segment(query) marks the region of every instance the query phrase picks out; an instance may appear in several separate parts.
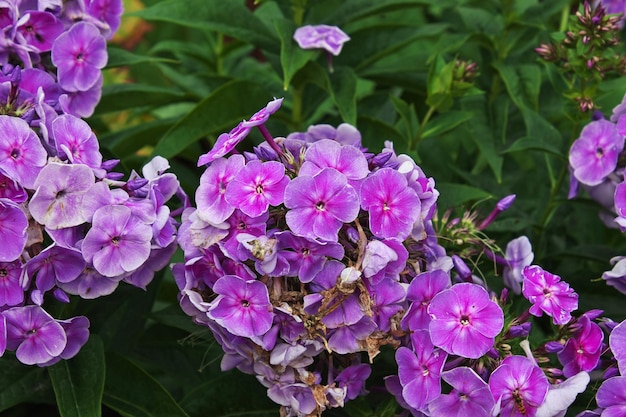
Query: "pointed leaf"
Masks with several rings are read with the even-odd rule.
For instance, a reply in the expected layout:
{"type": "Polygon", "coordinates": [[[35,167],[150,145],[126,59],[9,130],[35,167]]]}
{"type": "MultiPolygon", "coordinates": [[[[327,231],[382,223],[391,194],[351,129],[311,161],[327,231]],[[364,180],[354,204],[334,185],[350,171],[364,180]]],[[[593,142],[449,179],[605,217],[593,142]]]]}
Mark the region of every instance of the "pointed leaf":
{"type": "Polygon", "coordinates": [[[314,50],[302,50],[293,39],[293,35],[297,27],[291,20],[281,19],[275,22],[276,29],[281,42],[281,46],[280,59],[283,72],[283,89],[287,90],[290,82],[295,73],[316,56],[318,52],[314,50]]]}
{"type": "Polygon", "coordinates": [[[563,157],[562,152],[556,147],[544,141],[539,138],[526,136],[516,140],[511,146],[502,152],[503,153],[522,152],[530,150],[536,150],[550,153],[559,157],[563,157]]]}
{"type": "Polygon", "coordinates": [[[473,117],[473,113],[465,111],[450,111],[438,115],[429,121],[422,134],[422,138],[426,138],[432,136],[437,136],[452,130],[463,123],[469,120],[473,117]]]}
{"type": "Polygon", "coordinates": [[[410,144],[417,134],[419,127],[419,122],[413,104],[410,105],[400,98],[392,95],[391,94],[390,98],[393,105],[395,109],[399,114],[403,124],[405,128],[406,142],[408,144],[410,144]]]}
{"type": "Polygon", "coordinates": [[[440,196],[438,200],[438,207],[440,207],[440,212],[448,208],[456,207],[470,201],[474,201],[488,198],[492,195],[485,191],[468,185],[448,183],[437,183],[437,188],[440,193],[440,196]]]}
{"type": "Polygon", "coordinates": [[[126,417],[189,417],[163,386],[144,370],[122,356],[112,353],[106,355],[106,379],[104,391],[104,404],[126,417]]]}
{"type": "Polygon", "coordinates": [[[139,16],[147,20],[163,21],[203,30],[215,31],[269,50],[278,54],[276,36],[246,7],[244,2],[215,0],[166,0],[140,11],[128,14],[139,16]]]}
{"type": "Polygon", "coordinates": [[[20,403],[37,401],[38,402],[47,399],[53,402],[54,398],[49,381],[46,377],[44,368],[29,367],[18,362],[14,355],[5,354],[4,358],[0,358],[0,412],[4,411],[20,403]]]}
{"type": "Polygon", "coordinates": [[[153,152],[154,155],[160,155],[166,158],[170,158],[178,154],[190,145],[208,134],[223,131],[228,131],[242,120],[250,117],[272,98],[256,84],[248,81],[235,80],[223,85],[202,101],[188,114],[177,123],[161,138],[153,152]]]}
{"type": "Polygon", "coordinates": [[[63,360],[48,368],[50,378],[57,400],[57,404],[61,417],[99,417],[101,413],[101,406],[104,387],[105,374],[104,353],[102,341],[97,335],[91,335],[89,340],[82,348],[78,355],[67,361],[63,360]]]}
{"type": "Polygon", "coordinates": [[[157,106],[181,101],[185,98],[184,94],[169,88],[165,88],[141,84],[113,84],[104,86],[102,92],[102,97],[96,109],[98,115],[110,112],[126,110],[128,109],[147,106],[157,106]]]}
{"type": "Polygon", "coordinates": [[[159,62],[176,63],[177,61],[171,59],[147,56],[128,51],[124,49],[109,46],[107,50],[108,54],[107,68],[113,68],[123,66],[127,66],[145,63],[155,63],[159,62]]]}
{"type": "Polygon", "coordinates": [[[357,114],[356,104],[357,82],[357,78],[352,69],[345,67],[339,67],[330,75],[331,89],[333,100],[336,105],[343,120],[349,124],[356,125],[356,118],[357,114]]]}

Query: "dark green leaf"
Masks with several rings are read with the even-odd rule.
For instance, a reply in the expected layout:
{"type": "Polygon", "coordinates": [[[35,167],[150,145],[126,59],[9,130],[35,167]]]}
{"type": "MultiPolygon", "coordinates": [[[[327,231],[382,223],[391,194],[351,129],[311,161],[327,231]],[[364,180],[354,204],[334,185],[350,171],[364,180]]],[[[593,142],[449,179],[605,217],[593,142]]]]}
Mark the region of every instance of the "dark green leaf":
{"type": "Polygon", "coordinates": [[[405,139],[407,144],[411,144],[413,140],[416,136],[419,128],[419,122],[413,104],[410,105],[403,100],[395,96],[391,95],[390,98],[392,103],[394,107],[398,113],[404,126],[405,134],[405,139]]]}
{"type": "Polygon", "coordinates": [[[531,150],[535,150],[547,152],[551,153],[558,156],[563,157],[563,155],[559,148],[556,147],[551,144],[536,137],[530,137],[526,136],[518,139],[508,148],[501,153],[519,152],[531,150]]]}
{"type": "Polygon", "coordinates": [[[474,201],[484,199],[491,197],[489,193],[483,190],[470,186],[462,184],[444,183],[437,183],[437,190],[440,191],[440,196],[438,202],[438,207],[440,207],[440,212],[448,208],[456,207],[470,201],[474,201]]]}
{"type": "Polygon", "coordinates": [[[49,375],[54,389],[58,407],[61,417],[97,417],[101,416],[102,399],[104,387],[105,374],[104,353],[102,341],[97,335],[91,335],[89,340],[81,349],[78,355],[69,360],[63,360],[48,368],[49,375]]]}
{"type": "Polygon", "coordinates": [[[116,67],[133,65],[143,63],[154,63],[161,62],[176,63],[177,61],[169,59],[142,55],[119,48],[108,46],[108,57],[107,68],[114,68],[116,67]]]}
{"type": "Polygon", "coordinates": [[[99,140],[103,147],[110,149],[116,156],[121,157],[133,154],[138,150],[145,146],[154,146],[159,138],[171,127],[174,122],[171,118],[166,120],[157,120],[130,127],[129,128],[99,136],[99,140]]]}
{"type": "Polygon", "coordinates": [[[541,81],[541,69],[536,65],[527,64],[514,66],[495,63],[493,66],[498,72],[506,87],[512,101],[519,107],[528,106],[536,111],[538,108],[538,103],[541,81]]]}
{"type": "Polygon", "coordinates": [[[444,60],[438,53],[433,60],[429,69],[427,88],[427,96],[426,103],[431,107],[433,107],[441,111],[446,111],[453,103],[452,92],[451,94],[454,66],[454,60],[446,64],[444,60]]]}
{"type": "Polygon", "coordinates": [[[349,124],[356,125],[356,102],[357,78],[351,68],[347,67],[341,67],[336,69],[334,73],[330,74],[331,91],[333,100],[338,109],[343,120],[349,124]]]}
{"type": "Polygon", "coordinates": [[[14,355],[5,354],[0,360],[0,412],[4,411],[14,406],[24,402],[39,402],[49,398],[53,401],[54,399],[49,381],[45,374],[45,368],[29,367],[18,362],[14,355]]]}
{"type": "Polygon", "coordinates": [[[104,404],[126,417],[188,417],[187,413],[180,407],[165,388],[144,370],[122,356],[112,353],[106,355],[106,372],[107,376],[104,391],[104,404]]]}
{"type": "Polygon", "coordinates": [[[151,106],[157,106],[182,101],[186,95],[171,89],[141,84],[111,84],[103,87],[101,100],[96,109],[96,114],[102,114],[115,111],[120,111],[138,107],[151,106]]]}
{"type": "Polygon", "coordinates": [[[190,145],[208,134],[231,129],[239,122],[250,117],[272,98],[265,91],[255,84],[247,81],[232,81],[222,86],[202,101],[186,116],[173,126],[161,139],[154,150],[153,154],[162,156],[166,158],[170,158],[178,154],[190,145]]]}
{"type": "Polygon", "coordinates": [[[260,20],[245,6],[244,2],[215,0],[167,0],[156,4],[143,10],[128,15],[137,15],[147,20],[161,21],[173,23],[197,29],[215,31],[278,53],[276,38],[260,20]]]}
{"type": "Polygon", "coordinates": [[[283,72],[283,89],[287,90],[291,80],[295,73],[305,65],[309,61],[317,55],[317,51],[311,50],[304,50],[297,45],[293,39],[293,35],[297,27],[293,22],[289,20],[282,19],[275,22],[277,32],[280,39],[281,45],[280,59],[283,72]]]}
{"type": "Polygon", "coordinates": [[[348,2],[340,2],[341,6],[336,9],[332,15],[327,17],[328,24],[343,26],[349,22],[352,22],[358,19],[373,15],[380,14],[388,10],[407,8],[423,7],[423,5],[433,2],[428,0],[351,0],[348,2]]]}
{"type": "Polygon", "coordinates": [[[362,134],[363,145],[372,151],[379,152],[384,139],[398,143],[402,143],[405,139],[402,134],[402,133],[392,126],[379,119],[365,116],[359,116],[357,124],[359,130],[362,134]]]}
{"type": "Polygon", "coordinates": [[[473,113],[465,111],[450,111],[438,115],[430,120],[425,127],[421,137],[424,138],[440,135],[450,131],[473,117],[473,113]]]}

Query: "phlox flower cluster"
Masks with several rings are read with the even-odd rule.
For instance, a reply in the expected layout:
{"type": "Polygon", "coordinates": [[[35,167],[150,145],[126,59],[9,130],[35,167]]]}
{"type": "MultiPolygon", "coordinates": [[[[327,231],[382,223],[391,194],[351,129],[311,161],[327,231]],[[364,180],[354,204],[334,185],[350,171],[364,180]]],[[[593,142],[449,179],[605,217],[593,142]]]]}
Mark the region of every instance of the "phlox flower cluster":
{"type": "Polygon", "coordinates": [[[49,128],[48,114],[55,111],[82,117],[90,117],[100,98],[103,80],[101,70],[107,63],[106,41],[112,37],[119,26],[123,9],[121,0],[61,0],[41,1],[10,0],[0,3],[0,24],[3,40],[0,49],[0,84],[0,102],[2,113],[22,117],[34,126],[45,123],[49,128]]]}
{"type": "MultiPolygon", "coordinates": [[[[365,383],[371,372],[370,364],[384,345],[394,350],[399,373],[386,377],[385,384],[401,405],[415,415],[450,416],[533,415],[562,405],[551,400],[566,390],[555,391],[558,383],[577,388],[565,408],[574,400],[587,373],[598,367],[604,335],[592,317],[573,318],[571,314],[577,307],[577,294],[558,277],[534,265],[532,248],[526,236],[509,243],[504,258],[491,253],[493,259],[504,266],[507,286],[527,299],[529,309],[521,316],[505,321],[503,307],[508,301],[506,291],[498,298],[481,279],[475,277],[460,255],[449,255],[438,242],[434,226],[437,195],[433,179],[426,176],[410,157],[396,154],[390,142],[377,154],[362,147],[360,133],[348,124],[311,126],[307,131],[269,139],[249,152],[231,154],[247,124],[246,120],[229,133],[220,135],[213,150],[200,158],[205,169],[195,194],[196,207],[185,209],[178,239],[186,261],[173,266],[182,309],[198,324],[209,328],[223,348],[222,370],[235,368],[256,376],[285,416],[314,416],[365,393],[365,383]],[[534,358],[548,353],[543,345],[525,355],[513,354],[512,343],[521,354],[520,341],[531,331],[531,316],[549,315],[564,331],[553,341],[559,348],[551,351],[554,362],[560,360],[565,370],[547,376],[547,370],[534,358]]],[[[485,219],[452,220],[449,227],[472,227],[481,231],[514,202],[514,195],[503,198],[485,219]]],[[[277,98],[253,117],[267,140],[269,133],[263,124],[280,107],[277,98]]]]}

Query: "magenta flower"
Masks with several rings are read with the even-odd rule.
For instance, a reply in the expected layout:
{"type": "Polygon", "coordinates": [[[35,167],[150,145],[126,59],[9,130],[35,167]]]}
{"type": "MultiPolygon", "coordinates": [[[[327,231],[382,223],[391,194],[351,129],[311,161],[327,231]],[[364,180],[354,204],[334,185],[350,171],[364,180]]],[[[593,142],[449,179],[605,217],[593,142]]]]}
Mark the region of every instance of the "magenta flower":
{"type": "Polygon", "coordinates": [[[24,38],[29,45],[35,48],[40,52],[46,52],[51,50],[53,43],[60,34],[64,32],[63,23],[56,18],[52,13],[31,10],[18,21],[17,30],[24,38]]]}
{"type": "Polygon", "coordinates": [[[598,390],[596,395],[596,399],[598,406],[604,409],[601,416],[610,417],[621,417],[626,415],[626,376],[616,376],[605,380],[598,390]]]}
{"type": "Polygon", "coordinates": [[[96,181],[92,170],[88,166],[80,164],[79,165],[55,163],[50,163],[44,167],[34,184],[37,190],[33,196],[29,205],[29,209],[34,219],[39,223],[53,230],[76,226],[87,221],[87,214],[83,206],[83,198],[96,181]]]}
{"type": "Polygon", "coordinates": [[[21,307],[14,307],[3,312],[7,325],[7,349],[16,351],[16,358],[23,363],[29,365],[46,363],[63,352],[67,342],[66,334],[62,326],[39,306],[32,305],[21,307]]]}
{"type": "Polygon", "coordinates": [[[207,153],[200,156],[197,163],[197,166],[201,166],[213,162],[213,161],[226,155],[234,149],[236,145],[242,141],[249,133],[252,128],[243,126],[243,122],[241,122],[228,133],[223,133],[219,135],[212,149],[207,153]]]}
{"type": "Polygon", "coordinates": [[[91,168],[100,168],[102,161],[102,156],[99,150],[99,144],[95,135],[87,123],[77,117],[68,114],[57,117],[52,123],[52,131],[59,156],[64,155],[71,162],[75,164],[83,164],[91,168]]]}
{"type": "Polygon", "coordinates": [[[609,339],[609,345],[614,356],[616,360],[621,374],[624,375],[626,374],[626,321],[623,321],[619,324],[611,331],[609,339]]]}
{"type": "Polygon", "coordinates": [[[283,202],[285,192],[285,188],[289,182],[289,178],[285,174],[285,170],[284,165],[276,161],[262,162],[258,160],[251,161],[239,171],[226,188],[225,195],[226,201],[250,217],[255,217],[259,216],[267,211],[270,205],[277,206],[283,202]]]}
{"type": "Polygon", "coordinates": [[[10,200],[18,204],[25,202],[29,198],[27,193],[22,186],[13,179],[3,174],[0,169],[0,199],[5,198],[10,200]]]}
{"type": "Polygon", "coordinates": [[[344,224],[355,220],[359,211],[359,204],[356,192],[347,182],[347,178],[333,168],[324,168],[316,177],[306,176],[300,176],[292,180],[285,189],[285,206],[290,209],[286,215],[286,223],[295,234],[314,239],[319,238],[329,241],[337,241],[339,228],[344,224]]]}
{"type": "Polygon", "coordinates": [[[221,158],[214,160],[201,176],[199,185],[196,191],[197,214],[200,219],[213,224],[218,224],[223,222],[233,214],[235,207],[226,201],[225,195],[227,186],[237,175],[244,166],[245,162],[243,156],[239,155],[234,155],[227,159],[221,158]]]}
{"type": "Polygon", "coordinates": [[[406,298],[410,303],[409,308],[406,313],[401,322],[402,328],[409,330],[428,329],[431,320],[427,310],[433,297],[442,291],[451,286],[451,280],[449,275],[442,270],[438,270],[424,272],[416,276],[411,282],[407,290],[406,298]]]}
{"type": "Polygon", "coordinates": [[[106,277],[113,277],[136,270],[148,259],[150,252],[150,243],[153,234],[150,226],[141,222],[137,217],[133,215],[129,207],[115,205],[117,206],[105,206],[100,208],[94,213],[92,226],[82,242],[82,251],[86,262],[92,262],[96,270],[106,277]]]}
{"type": "Polygon", "coordinates": [[[349,36],[336,26],[322,25],[308,25],[298,28],[295,32],[293,36],[294,39],[302,49],[324,49],[335,56],[339,55],[344,43],[351,39],[349,36]]]}
{"type": "Polygon", "coordinates": [[[522,273],[523,269],[531,264],[534,258],[534,254],[532,250],[532,246],[527,236],[522,236],[510,241],[507,245],[505,255],[506,264],[503,270],[503,278],[505,285],[509,288],[516,294],[521,294],[523,278],[522,273]]]}
{"type": "Polygon", "coordinates": [[[123,12],[123,0],[89,0],[87,8],[89,15],[101,22],[107,25],[103,28],[101,27],[104,36],[108,39],[112,37],[119,27],[121,20],[121,16],[123,12]]]}
{"type": "Polygon", "coordinates": [[[494,398],[501,400],[501,417],[521,417],[534,416],[538,407],[542,404],[547,394],[550,385],[542,370],[531,360],[523,356],[509,356],[503,360],[500,366],[494,370],[489,379],[489,386],[494,398]]]}
{"type": "Polygon", "coordinates": [[[442,291],[433,298],[428,308],[428,312],[432,318],[429,328],[433,344],[452,354],[475,359],[480,357],[489,351],[493,346],[495,336],[499,334],[503,327],[504,319],[502,309],[490,299],[486,290],[477,284],[469,283],[460,283],[453,286],[449,289],[442,291]]]}
{"type": "Polygon", "coordinates": [[[618,156],[624,146],[624,137],[619,134],[615,124],[603,119],[593,121],[584,127],[579,138],[573,143],[570,149],[569,158],[570,165],[574,170],[573,174],[581,183],[592,186],[600,184],[604,178],[616,168],[618,156]]]}
{"type": "Polygon", "coordinates": [[[375,236],[381,238],[397,238],[402,240],[409,236],[415,222],[420,218],[421,210],[421,201],[413,189],[407,186],[406,177],[397,171],[390,168],[383,168],[366,178],[361,185],[362,209],[369,211],[369,221],[370,229],[375,236]]]}
{"type": "Polygon", "coordinates": [[[20,118],[3,115],[0,115],[0,147],[0,168],[5,174],[14,179],[25,188],[32,189],[36,178],[40,171],[46,163],[47,159],[47,153],[36,134],[30,128],[26,122],[20,118]]]}
{"type": "Polygon", "coordinates": [[[402,396],[409,406],[418,410],[425,409],[429,403],[441,394],[441,380],[440,375],[447,357],[446,353],[434,347],[427,331],[423,330],[418,330],[411,334],[411,339],[413,347],[413,351],[406,347],[400,347],[396,352],[396,360],[398,364],[398,373],[402,387],[402,396]]]}
{"type": "Polygon", "coordinates": [[[355,146],[347,145],[342,145],[336,141],[327,139],[323,139],[315,142],[308,148],[305,154],[305,161],[300,168],[299,175],[309,175],[313,176],[317,174],[324,168],[333,168],[345,175],[352,183],[353,187],[357,181],[366,177],[369,174],[368,163],[362,151],[355,146]]]}
{"type": "Polygon", "coordinates": [[[14,261],[12,262],[0,262],[0,307],[12,306],[16,306],[20,304],[24,301],[24,292],[25,290],[22,286],[22,281],[24,278],[24,272],[20,261],[14,261]]]}
{"type": "Polygon", "coordinates": [[[270,302],[267,288],[262,282],[251,280],[245,281],[238,276],[230,275],[225,275],[215,283],[213,290],[218,296],[213,302],[208,314],[213,319],[231,333],[237,336],[250,337],[263,335],[271,328],[273,319],[273,308],[270,302]]]}
{"type": "Polygon", "coordinates": [[[567,283],[561,281],[561,278],[542,269],[541,267],[535,265],[525,267],[522,273],[524,277],[522,292],[524,296],[533,304],[530,308],[530,313],[538,317],[542,316],[543,312],[552,317],[555,325],[562,325],[568,323],[571,319],[571,312],[578,308],[578,295],[574,291],[567,283]]]}
{"type": "Polygon", "coordinates": [[[87,91],[97,83],[101,75],[100,71],[107,63],[106,41],[99,31],[93,24],[85,22],[77,22],[69,30],[58,37],[52,48],[51,58],[53,63],[57,68],[59,85],[64,89],[70,91],[87,91]]]}
{"type": "Polygon", "coordinates": [[[598,325],[590,320],[587,316],[583,315],[578,320],[579,328],[573,336],[568,339],[562,351],[557,354],[559,360],[563,365],[563,373],[566,377],[570,377],[582,371],[588,372],[594,370],[598,364],[604,345],[604,334],[598,325]]]}
{"type": "Polygon", "coordinates": [[[274,113],[280,108],[282,104],[283,98],[274,99],[268,103],[265,107],[257,112],[249,119],[242,122],[241,126],[245,128],[249,128],[258,127],[266,123],[270,116],[274,113]]]}
{"type": "Polygon", "coordinates": [[[19,206],[10,200],[2,198],[0,198],[0,242],[2,242],[0,249],[0,262],[12,262],[20,257],[25,247],[27,239],[27,233],[28,221],[25,214],[19,206]]]}
{"type": "Polygon", "coordinates": [[[428,408],[431,417],[463,417],[467,416],[476,417],[491,417],[491,411],[495,404],[495,402],[488,385],[478,375],[474,370],[468,367],[457,367],[445,372],[441,374],[442,379],[452,386],[452,391],[448,394],[443,394],[428,404],[428,408]]]}

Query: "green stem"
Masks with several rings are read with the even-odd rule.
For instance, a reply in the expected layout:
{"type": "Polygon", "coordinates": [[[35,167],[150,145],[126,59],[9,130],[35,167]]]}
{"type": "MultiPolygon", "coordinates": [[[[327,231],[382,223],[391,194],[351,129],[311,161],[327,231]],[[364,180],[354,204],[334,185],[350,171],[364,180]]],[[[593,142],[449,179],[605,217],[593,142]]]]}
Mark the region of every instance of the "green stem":
{"type": "Polygon", "coordinates": [[[293,4],[293,10],[294,14],[293,15],[294,21],[298,27],[302,26],[306,7],[306,0],[296,0],[293,4]]]}
{"type": "Polygon", "coordinates": [[[302,87],[294,87],[292,91],[292,120],[295,130],[298,131],[302,130],[303,121],[302,118],[302,107],[303,91],[302,87]]]}
{"type": "Polygon", "coordinates": [[[570,6],[571,5],[567,4],[563,7],[561,14],[561,20],[559,28],[559,32],[563,32],[567,29],[570,13],[570,6]]]}
{"type": "Polygon", "coordinates": [[[437,109],[436,107],[430,106],[420,125],[415,138],[414,139],[414,140],[409,143],[409,148],[410,150],[414,150],[417,146],[422,137],[422,135],[427,124],[430,119],[434,113],[437,109]]]}

